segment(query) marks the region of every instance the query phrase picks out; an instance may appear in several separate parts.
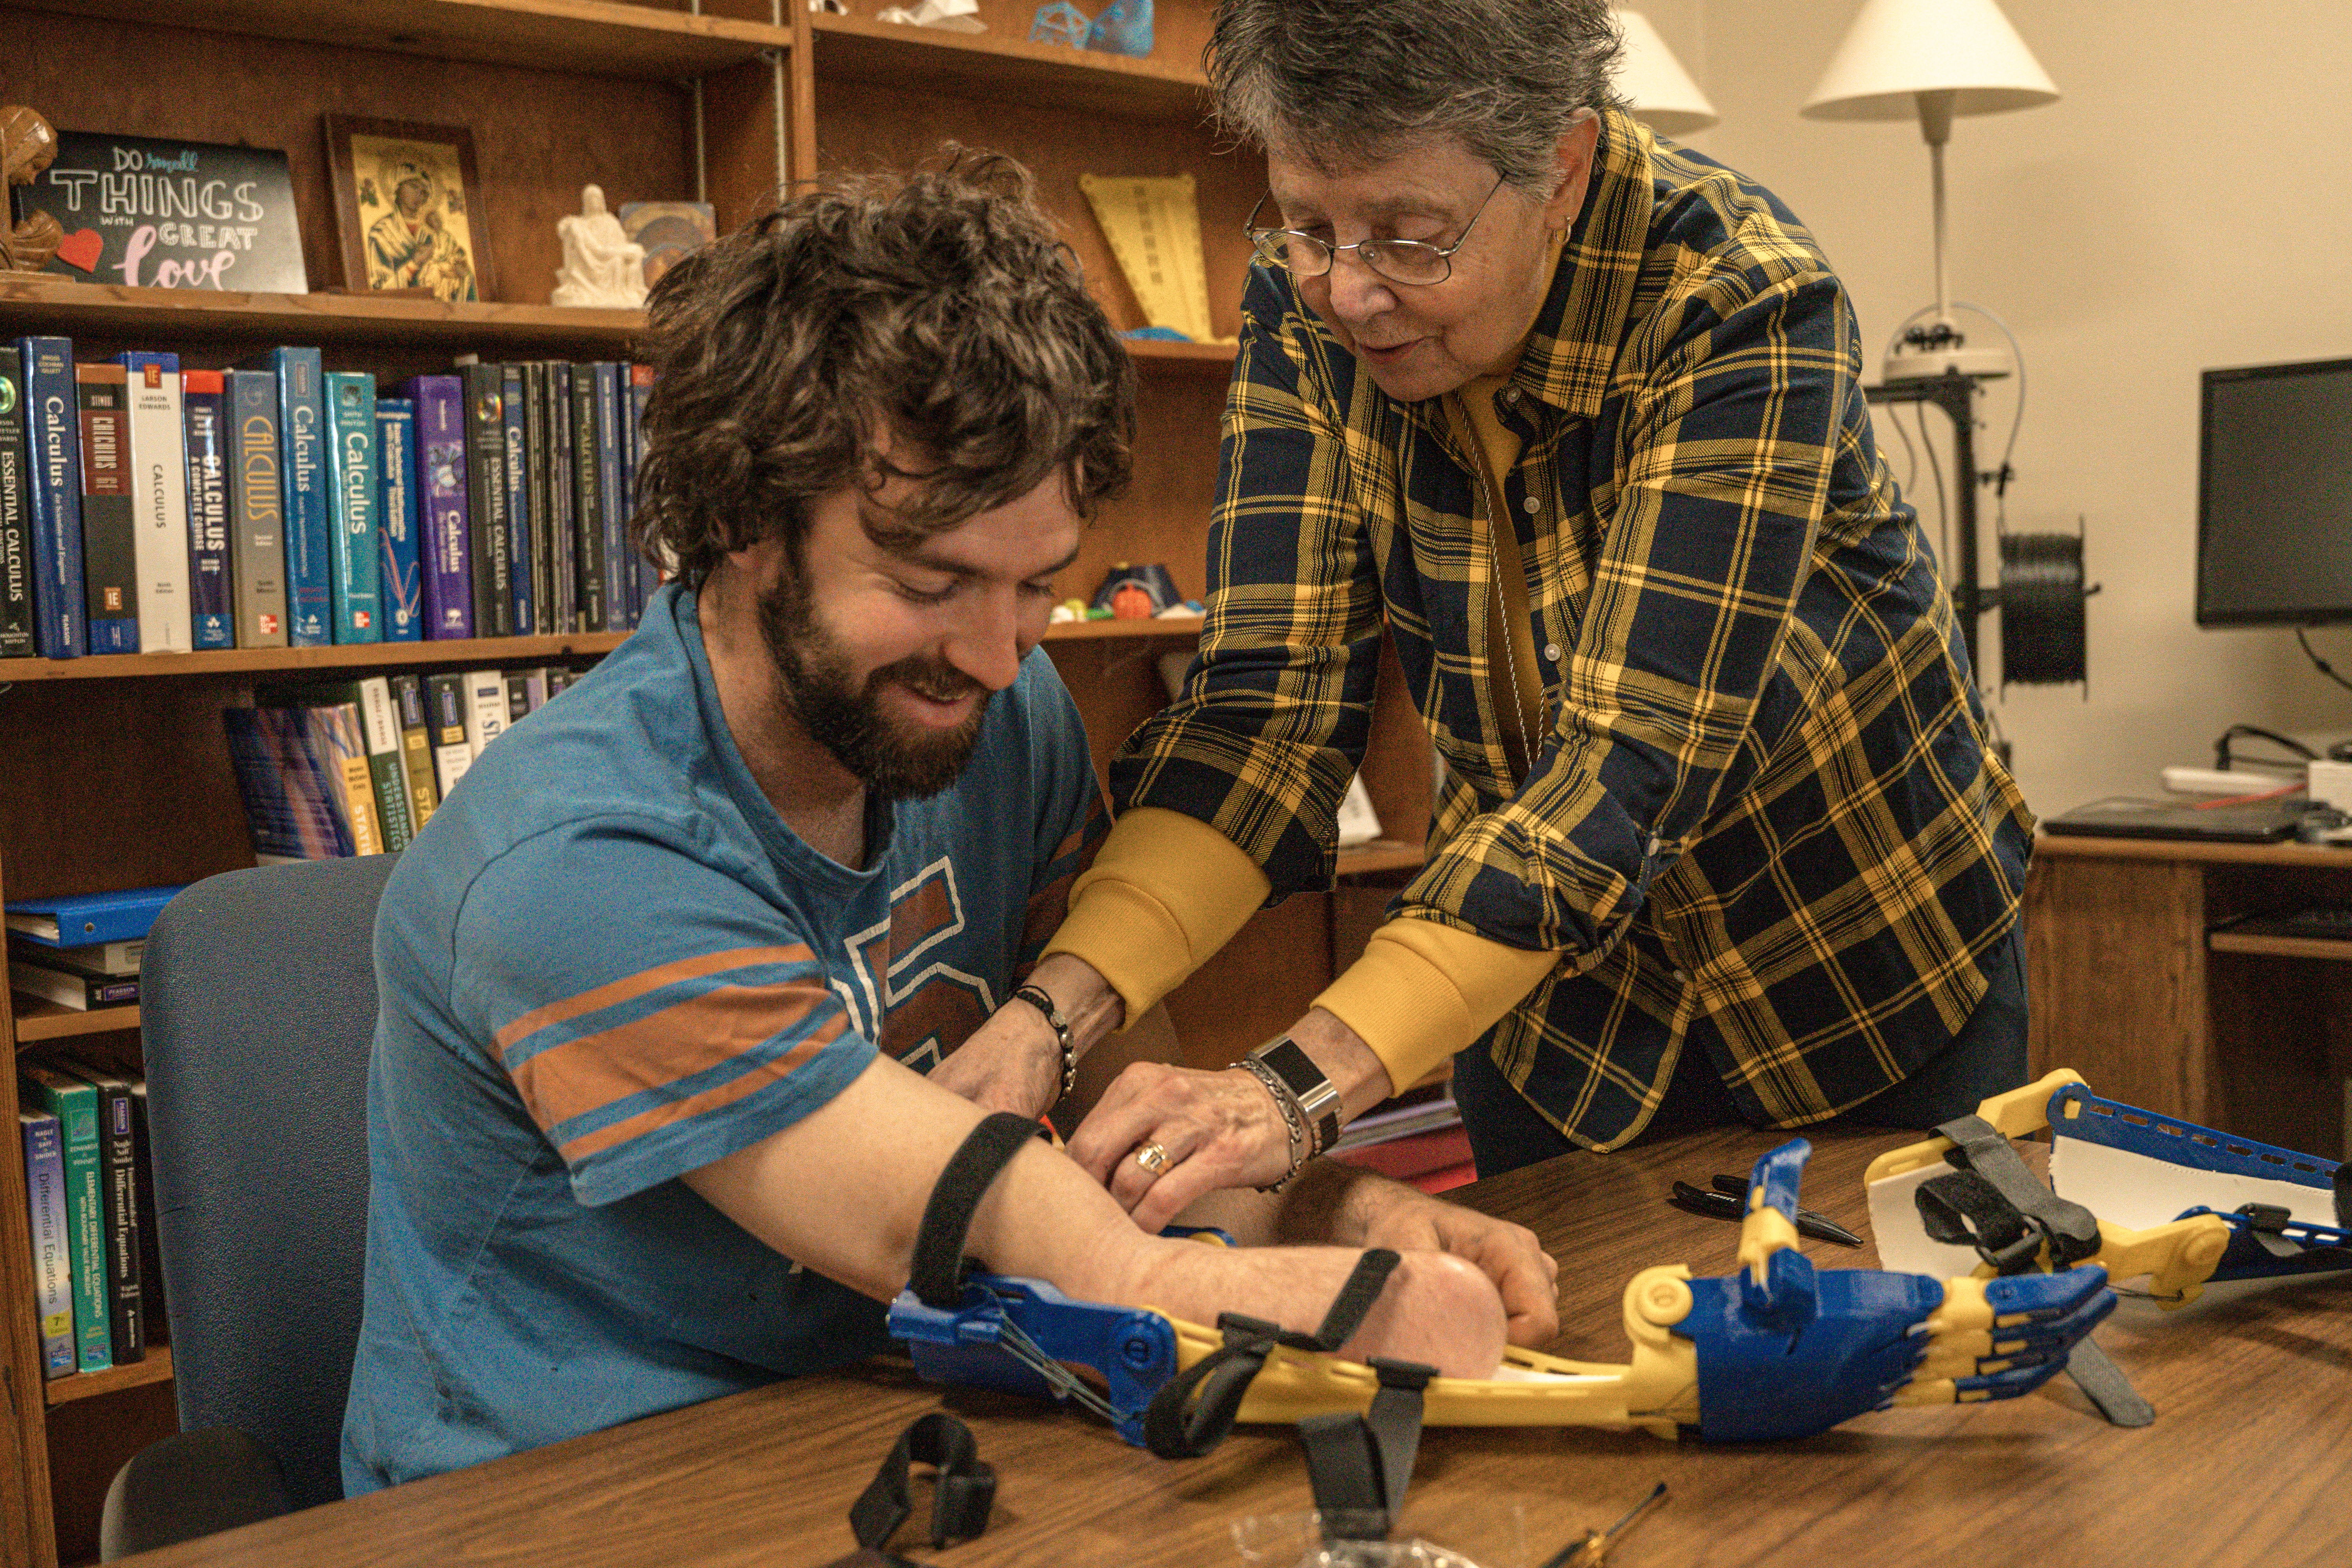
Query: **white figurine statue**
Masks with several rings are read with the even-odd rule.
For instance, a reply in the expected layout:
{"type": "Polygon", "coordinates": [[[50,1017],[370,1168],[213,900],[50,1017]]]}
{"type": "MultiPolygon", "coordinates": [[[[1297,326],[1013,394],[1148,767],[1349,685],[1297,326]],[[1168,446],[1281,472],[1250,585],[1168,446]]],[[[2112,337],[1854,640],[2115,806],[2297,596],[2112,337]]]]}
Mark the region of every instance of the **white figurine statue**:
{"type": "Polygon", "coordinates": [[[647,291],[643,273],[644,247],[627,237],[618,219],[608,212],[601,187],[592,184],[583,188],[583,212],[559,219],[558,229],[565,258],[550,300],[554,306],[633,308],[644,305],[647,291]]]}

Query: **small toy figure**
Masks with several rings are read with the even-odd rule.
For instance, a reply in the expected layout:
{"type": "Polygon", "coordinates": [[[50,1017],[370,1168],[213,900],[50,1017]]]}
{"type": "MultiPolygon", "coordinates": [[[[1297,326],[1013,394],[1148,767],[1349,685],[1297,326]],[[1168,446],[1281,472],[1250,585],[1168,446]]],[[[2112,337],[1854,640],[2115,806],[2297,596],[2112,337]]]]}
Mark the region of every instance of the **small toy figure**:
{"type": "Polygon", "coordinates": [[[1092,24],[1088,17],[1066,0],[1053,0],[1036,10],[1029,37],[1032,42],[1066,45],[1074,48],[1084,48],[1087,45],[1092,24]]]}
{"type": "Polygon", "coordinates": [[[1139,58],[1150,55],[1153,45],[1153,0],[1116,0],[1097,17],[1086,40],[1088,48],[1139,58]]]}
{"type": "Polygon", "coordinates": [[[1111,568],[1092,601],[1092,608],[1119,618],[1144,619],[1155,616],[1182,603],[1171,575],[1164,565],[1118,563],[1111,568]]]}

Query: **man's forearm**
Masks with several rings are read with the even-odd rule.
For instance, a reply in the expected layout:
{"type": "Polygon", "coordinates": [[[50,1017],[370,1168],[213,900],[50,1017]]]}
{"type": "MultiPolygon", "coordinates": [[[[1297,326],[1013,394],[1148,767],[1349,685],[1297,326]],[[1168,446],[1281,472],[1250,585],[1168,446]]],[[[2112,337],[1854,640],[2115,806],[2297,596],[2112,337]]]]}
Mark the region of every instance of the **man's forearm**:
{"type": "Polygon", "coordinates": [[[1055,952],[1039,961],[1024,983],[1036,985],[1052,997],[1070,1026],[1073,1046],[1079,1058],[1124,1023],[1124,1004],[1118,994],[1090,963],[1068,952],[1055,952]]]}

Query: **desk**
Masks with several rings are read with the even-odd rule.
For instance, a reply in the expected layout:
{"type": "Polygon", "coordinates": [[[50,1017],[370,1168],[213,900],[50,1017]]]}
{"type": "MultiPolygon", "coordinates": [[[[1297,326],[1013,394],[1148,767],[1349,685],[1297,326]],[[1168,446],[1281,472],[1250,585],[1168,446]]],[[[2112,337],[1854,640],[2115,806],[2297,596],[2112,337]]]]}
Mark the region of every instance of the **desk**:
{"type": "Polygon", "coordinates": [[[2041,834],[2036,842],[2026,897],[2032,1072],[2074,1067],[2101,1096],[2315,1154],[2340,1156],[2346,1150],[2345,1102],[2352,1058],[2352,945],[2241,936],[2211,929],[2237,917],[2326,902],[2352,903],[2352,848],[2294,844],[2244,845],[2041,834]]]}
{"type": "MultiPolygon", "coordinates": [[[[1591,1429],[1429,1429],[1408,1504],[1412,1520],[1434,1536],[1502,1500],[1523,1503],[1533,1542],[1546,1555],[1580,1526],[1606,1524],[1662,1478],[1672,1492],[1611,1558],[1621,1568],[1774,1563],[1815,1568],[1909,1563],[2079,1565],[2344,1564],[2352,1559],[2352,1287],[2305,1280],[2166,1315],[2128,1301],[2101,1338],[2161,1413],[2150,1428],[2107,1428],[2063,1380],[2028,1398],[1995,1405],[1888,1410],[1801,1443],[1724,1448],[1591,1429]]],[[[941,1397],[902,1367],[879,1364],[748,1393],[485,1466],[141,1557],[142,1565],[551,1563],[576,1567],[823,1563],[851,1548],[845,1513],[902,1426],[941,1397]]],[[[949,1394],[1001,1477],[995,1522],[983,1539],[919,1558],[960,1567],[1234,1564],[1228,1520],[1307,1507],[1306,1476],[1292,1431],[1246,1427],[1207,1459],[1171,1464],[1130,1447],[1090,1420],[998,1395],[949,1394]]],[[[1672,1179],[1743,1169],[1774,1139],[1742,1130],[1707,1132],[1610,1157],[1574,1154],[1457,1191],[1475,1207],[1529,1223],[1563,1257],[1561,1353],[1599,1362],[1623,1360],[1618,1297],[1635,1268],[1680,1258],[1702,1274],[1732,1269],[1737,1227],[1666,1206],[1672,1179]]],[[[1804,1193],[1809,1205],[1864,1231],[1863,1167],[1901,1135],[1841,1133],[1820,1139],[1804,1193]]],[[[1872,1261],[1868,1255],[1808,1241],[1808,1254],[1829,1267],[1872,1261]]]]}

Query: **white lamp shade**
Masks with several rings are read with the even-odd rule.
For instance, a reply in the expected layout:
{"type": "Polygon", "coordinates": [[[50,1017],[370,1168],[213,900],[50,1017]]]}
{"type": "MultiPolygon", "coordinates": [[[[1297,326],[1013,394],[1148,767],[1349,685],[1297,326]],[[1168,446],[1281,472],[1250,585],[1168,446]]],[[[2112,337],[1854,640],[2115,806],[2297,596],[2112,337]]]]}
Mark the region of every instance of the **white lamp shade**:
{"type": "Polygon", "coordinates": [[[2054,101],[2060,94],[1994,0],[1867,0],[1801,112],[1813,119],[1861,121],[1910,120],[1918,112],[1917,93],[1949,93],[1951,114],[1965,116],[2022,109],[2054,101]]]}
{"type": "Polygon", "coordinates": [[[1614,81],[1617,90],[1626,98],[1631,112],[1660,133],[1675,137],[1717,124],[1720,116],[1643,15],[1621,9],[1614,13],[1623,37],[1623,50],[1614,81]]]}

